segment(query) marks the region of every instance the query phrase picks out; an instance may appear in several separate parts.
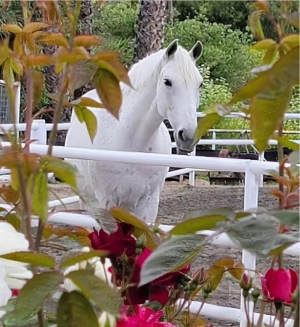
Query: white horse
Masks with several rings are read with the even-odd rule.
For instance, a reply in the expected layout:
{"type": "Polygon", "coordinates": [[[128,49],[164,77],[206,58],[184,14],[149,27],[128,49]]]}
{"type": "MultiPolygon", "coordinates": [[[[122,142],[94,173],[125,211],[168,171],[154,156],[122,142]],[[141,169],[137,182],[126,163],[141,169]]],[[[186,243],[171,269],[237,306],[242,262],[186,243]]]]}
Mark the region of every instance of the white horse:
{"type": "MultiPolygon", "coordinates": [[[[196,67],[195,63],[202,53],[202,44],[198,41],[189,52],[178,45],[178,41],[174,40],[167,48],[150,55],[132,66],[128,74],[133,88],[121,83],[123,97],[119,120],[115,119],[107,110],[89,108],[96,115],[98,122],[98,131],[92,144],[85,125],[80,123],[73,110],[71,121],[71,126],[67,134],[65,146],[107,150],[143,152],[166,154],[171,154],[171,139],[163,120],[168,119],[174,130],[178,150],[186,152],[192,152],[194,147],[193,138],[197,123],[196,111],[199,105],[199,90],[204,80],[196,67]]],[[[80,191],[95,198],[99,207],[108,210],[113,206],[121,207],[135,215],[140,219],[150,223],[155,222],[157,215],[160,194],[169,168],[158,166],[91,161],[68,159],[69,162],[76,166],[81,176],[78,182],[80,191]]],[[[84,96],[101,102],[96,90],[90,90],[84,96]]]]}

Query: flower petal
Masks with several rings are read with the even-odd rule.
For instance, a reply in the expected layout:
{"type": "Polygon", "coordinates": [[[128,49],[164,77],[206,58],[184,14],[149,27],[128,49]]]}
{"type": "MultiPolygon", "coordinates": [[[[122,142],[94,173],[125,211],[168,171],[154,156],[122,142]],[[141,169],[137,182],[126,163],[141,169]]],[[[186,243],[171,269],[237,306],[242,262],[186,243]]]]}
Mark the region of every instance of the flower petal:
{"type": "Polygon", "coordinates": [[[12,293],[7,284],[3,279],[0,279],[0,307],[5,306],[10,298],[12,294],[12,293]]]}

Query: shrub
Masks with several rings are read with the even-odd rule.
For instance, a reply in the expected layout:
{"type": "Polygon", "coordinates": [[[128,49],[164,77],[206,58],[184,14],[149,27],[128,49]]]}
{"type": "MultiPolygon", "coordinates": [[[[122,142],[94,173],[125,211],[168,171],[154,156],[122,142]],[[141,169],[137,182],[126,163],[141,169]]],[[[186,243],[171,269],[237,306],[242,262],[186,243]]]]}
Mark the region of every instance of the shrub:
{"type": "Polygon", "coordinates": [[[251,77],[250,71],[259,61],[257,60],[258,53],[249,53],[249,47],[252,42],[251,36],[238,30],[234,30],[228,25],[213,23],[208,22],[207,18],[202,15],[198,15],[196,19],[188,19],[181,22],[177,22],[172,26],[167,26],[166,31],[165,45],[175,38],[179,39],[180,44],[187,48],[191,48],[197,40],[201,40],[204,46],[203,56],[199,59],[199,63],[207,65],[210,69],[212,78],[225,78],[234,92],[251,77]]]}
{"type": "Polygon", "coordinates": [[[94,33],[97,35],[102,35],[111,36],[124,39],[133,38],[135,33],[135,25],[137,17],[137,5],[129,1],[123,1],[118,3],[112,2],[106,3],[99,8],[94,8],[94,19],[93,23],[94,33]]]}

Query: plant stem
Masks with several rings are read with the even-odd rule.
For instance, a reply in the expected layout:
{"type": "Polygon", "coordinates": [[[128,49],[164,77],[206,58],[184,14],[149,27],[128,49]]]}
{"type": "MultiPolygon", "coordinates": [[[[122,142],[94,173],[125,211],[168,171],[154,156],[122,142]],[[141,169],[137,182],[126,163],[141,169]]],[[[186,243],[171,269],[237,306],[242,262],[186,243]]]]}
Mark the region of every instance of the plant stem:
{"type": "Polygon", "coordinates": [[[39,327],[46,327],[46,325],[44,317],[43,308],[41,308],[38,312],[38,319],[39,327]]]}
{"type": "Polygon", "coordinates": [[[300,321],[299,317],[300,315],[299,311],[300,301],[300,295],[299,297],[300,292],[300,288],[298,287],[297,291],[296,306],[295,316],[294,323],[293,327],[298,327],[300,325],[300,321]]]}
{"type": "Polygon", "coordinates": [[[42,220],[40,218],[39,220],[37,234],[35,244],[35,251],[38,252],[39,250],[40,245],[43,233],[44,227],[45,226],[42,220]]]}
{"type": "Polygon", "coordinates": [[[67,66],[64,70],[61,82],[61,86],[60,90],[57,104],[54,115],[53,122],[53,128],[50,135],[48,148],[47,155],[52,155],[53,148],[57,134],[58,128],[58,124],[61,117],[61,114],[63,107],[64,96],[67,90],[66,75],[67,66]]]}
{"type": "Polygon", "coordinates": [[[265,301],[261,301],[260,310],[260,315],[256,325],[256,327],[260,327],[262,326],[264,313],[265,313],[266,303],[265,301]]]}
{"type": "MultiPolygon", "coordinates": [[[[30,68],[28,68],[26,74],[26,88],[27,96],[26,103],[27,101],[26,112],[26,123],[25,138],[26,140],[30,140],[31,135],[32,119],[32,107],[33,99],[32,80],[32,72],[30,68]]],[[[29,152],[29,147],[27,147],[26,152],[29,152]]]]}
{"type": "MultiPolygon", "coordinates": [[[[248,324],[248,326],[251,326],[250,316],[249,315],[249,311],[247,305],[247,298],[244,297],[244,307],[245,311],[248,324]]],[[[248,301],[249,303],[249,298],[248,301]]]]}

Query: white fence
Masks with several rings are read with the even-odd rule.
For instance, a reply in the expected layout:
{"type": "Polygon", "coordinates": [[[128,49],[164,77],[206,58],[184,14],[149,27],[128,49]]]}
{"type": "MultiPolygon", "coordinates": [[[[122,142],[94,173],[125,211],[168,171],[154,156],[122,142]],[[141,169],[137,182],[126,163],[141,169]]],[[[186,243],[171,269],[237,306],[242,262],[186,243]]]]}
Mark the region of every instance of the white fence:
{"type": "MultiPolygon", "coordinates": [[[[244,210],[248,210],[252,208],[256,208],[258,204],[259,176],[262,174],[268,174],[278,170],[278,163],[235,159],[215,158],[154,154],[131,152],[97,150],[54,146],[52,155],[63,158],[74,158],[78,159],[128,163],[168,166],[181,168],[185,166],[184,171],[206,170],[207,171],[228,171],[241,172],[245,173],[244,202],[244,210]]],[[[206,316],[240,322],[240,326],[246,327],[246,318],[242,295],[240,309],[219,306],[208,304],[204,304],[201,314],[206,316]]],[[[49,222],[53,222],[80,226],[85,227],[99,227],[95,219],[87,215],[68,213],[54,213],[49,214],[49,222]]],[[[52,126],[47,124],[42,120],[38,120],[33,122],[31,139],[37,139],[37,144],[30,144],[30,151],[41,154],[46,154],[47,150],[46,141],[46,130],[51,130],[52,126]]],[[[256,267],[256,256],[243,248],[242,253],[242,261],[247,268],[254,270],[256,267]]],[[[218,246],[236,247],[236,244],[231,241],[227,235],[221,234],[213,243],[218,246]]],[[[284,250],[287,255],[299,256],[300,242],[284,250]]],[[[68,204],[78,202],[78,197],[70,197],[61,200],[63,203],[68,204]]],[[[190,310],[196,314],[201,305],[201,302],[193,302],[190,310]]],[[[49,201],[49,207],[55,207],[61,205],[60,201],[49,201]]],[[[61,124],[59,127],[60,130],[68,129],[69,124],[61,124]]],[[[18,124],[19,131],[25,131],[25,124],[18,124]]],[[[167,232],[172,226],[162,225],[161,228],[167,232]]],[[[213,231],[202,231],[201,234],[206,235],[211,235],[213,231]]],[[[1,125],[6,131],[12,127],[8,125],[1,125]]],[[[268,325],[270,317],[265,315],[264,320],[268,325]]],[[[288,320],[287,326],[291,326],[294,321],[288,320]]],[[[36,217],[33,217],[32,223],[36,224],[36,217]]],[[[208,140],[203,140],[198,143],[202,144],[208,140]]],[[[255,322],[258,318],[258,314],[255,314],[255,322]]],[[[2,142],[3,145],[8,145],[8,142],[2,142]]],[[[214,142],[220,141],[227,142],[223,140],[215,140],[214,142]]],[[[174,173],[170,171],[169,176],[174,173]]],[[[299,114],[298,116],[292,118],[299,118],[299,114]]]]}

